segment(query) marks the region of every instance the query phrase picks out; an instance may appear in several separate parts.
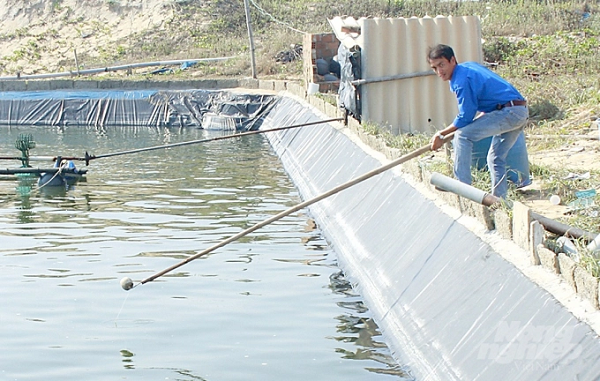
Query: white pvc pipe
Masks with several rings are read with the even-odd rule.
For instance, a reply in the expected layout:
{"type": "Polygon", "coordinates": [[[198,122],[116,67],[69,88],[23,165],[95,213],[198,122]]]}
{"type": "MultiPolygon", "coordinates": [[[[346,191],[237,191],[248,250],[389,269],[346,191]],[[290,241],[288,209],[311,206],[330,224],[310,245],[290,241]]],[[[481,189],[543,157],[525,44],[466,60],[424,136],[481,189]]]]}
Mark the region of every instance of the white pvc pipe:
{"type": "Polygon", "coordinates": [[[443,175],[439,173],[434,172],[431,177],[430,183],[440,189],[454,193],[476,202],[484,205],[484,200],[488,194],[481,190],[471,186],[463,183],[457,180],[443,175]]]}
{"type": "Polygon", "coordinates": [[[596,236],[594,240],[587,245],[587,249],[591,252],[593,253],[600,252],[600,234],[596,236]]]}
{"type": "MultiPolygon", "coordinates": [[[[431,175],[430,183],[441,190],[448,191],[486,206],[490,206],[500,201],[500,198],[463,183],[459,181],[435,172],[431,175]]],[[[593,252],[600,252],[600,235],[594,235],[581,229],[575,228],[561,223],[543,216],[531,211],[531,218],[541,223],[547,231],[557,234],[577,239],[582,238],[588,240],[594,240],[586,247],[593,252]]]]}
{"type": "Polygon", "coordinates": [[[30,156],[29,159],[29,161],[55,161],[56,157],[54,156],[30,156]]]}
{"type": "Polygon", "coordinates": [[[195,63],[200,62],[207,62],[227,60],[235,57],[233,55],[228,57],[209,58],[201,59],[194,59],[178,60],[162,61],[131,64],[110,67],[82,70],[80,70],[76,73],[70,71],[66,72],[39,74],[10,76],[0,77],[0,81],[7,80],[36,79],[40,79],[55,78],[69,76],[85,75],[96,74],[106,72],[122,70],[127,70],[135,68],[140,68],[153,66],[157,66],[180,65],[186,62],[191,62],[195,63]]]}

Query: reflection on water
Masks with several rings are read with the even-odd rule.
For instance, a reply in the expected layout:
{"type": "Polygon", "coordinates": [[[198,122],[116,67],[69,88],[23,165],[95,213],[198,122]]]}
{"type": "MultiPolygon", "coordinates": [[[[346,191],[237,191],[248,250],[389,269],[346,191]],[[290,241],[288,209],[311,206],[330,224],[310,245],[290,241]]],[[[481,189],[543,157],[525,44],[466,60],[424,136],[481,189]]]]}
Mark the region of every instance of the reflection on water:
{"type": "Polygon", "coordinates": [[[355,360],[370,360],[380,363],[383,367],[365,367],[370,372],[397,376],[404,379],[410,379],[410,375],[390,356],[386,345],[382,340],[377,324],[368,316],[368,310],[359,296],[354,291],[350,283],[344,276],[342,271],[331,274],[329,288],[335,293],[347,297],[336,303],[346,312],[336,317],[339,322],[337,326],[337,331],[340,335],[332,337],[336,341],[355,344],[356,348],[352,351],[342,348],[336,348],[336,352],[342,354],[343,358],[355,360]]]}
{"type": "Polygon", "coordinates": [[[133,363],[133,359],[134,355],[133,353],[127,350],[121,350],[120,352],[123,358],[123,365],[125,369],[135,369],[135,367],[133,363]]]}
{"type": "MultiPolygon", "coordinates": [[[[47,380],[116,379],[240,380],[304,380],[312,378],[334,380],[410,379],[392,359],[369,312],[336,266],[335,256],[305,211],[282,219],[154,281],[124,293],[118,281],[127,275],[135,282],[191,256],[212,245],[300,202],[297,192],[262,136],[250,136],[205,144],[102,159],[90,164],[85,181],[60,190],[39,189],[35,180],[21,178],[0,182],[0,301],[0,333],[3,343],[0,372],[7,379],[47,380]]],[[[191,129],[89,128],[65,127],[36,129],[32,133],[37,144],[35,155],[83,156],[82,152],[101,154],[204,138],[210,132],[191,129]]],[[[5,129],[0,136],[0,154],[10,154],[10,147],[22,129],[5,129]]]]}

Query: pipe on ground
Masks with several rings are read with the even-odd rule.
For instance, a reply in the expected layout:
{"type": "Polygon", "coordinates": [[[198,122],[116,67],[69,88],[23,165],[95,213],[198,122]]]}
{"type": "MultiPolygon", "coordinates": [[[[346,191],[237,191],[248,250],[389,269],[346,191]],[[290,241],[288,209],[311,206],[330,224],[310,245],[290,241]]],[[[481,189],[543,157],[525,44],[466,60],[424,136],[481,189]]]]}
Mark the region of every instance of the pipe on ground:
{"type": "Polygon", "coordinates": [[[455,179],[445,176],[439,173],[434,172],[431,177],[430,182],[433,185],[438,189],[451,192],[468,199],[486,206],[491,206],[501,200],[499,198],[455,179]]]}
{"type": "MultiPolygon", "coordinates": [[[[491,206],[501,201],[501,199],[469,185],[435,172],[431,175],[430,183],[438,189],[451,192],[468,199],[486,206],[491,206]]],[[[564,224],[531,211],[530,214],[531,218],[537,221],[543,226],[545,230],[558,235],[565,236],[576,239],[582,239],[588,242],[592,241],[599,236],[587,231],[564,224]]]]}

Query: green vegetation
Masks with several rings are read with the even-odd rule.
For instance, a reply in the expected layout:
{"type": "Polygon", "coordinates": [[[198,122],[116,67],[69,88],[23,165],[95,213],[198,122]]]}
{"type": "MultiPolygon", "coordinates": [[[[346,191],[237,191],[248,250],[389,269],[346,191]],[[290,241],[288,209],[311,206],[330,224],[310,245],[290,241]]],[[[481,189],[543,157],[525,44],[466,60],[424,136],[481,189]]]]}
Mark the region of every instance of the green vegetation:
{"type": "Polygon", "coordinates": [[[429,135],[421,134],[409,134],[395,135],[391,133],[385,128],[375,124],[366,122],[362,124],[363,129],[369,134],[380,137],[385,142],[387,146],[399,149],[403,154],[408,153],[426,145],[429,143],[431,137],[429,135]]]}

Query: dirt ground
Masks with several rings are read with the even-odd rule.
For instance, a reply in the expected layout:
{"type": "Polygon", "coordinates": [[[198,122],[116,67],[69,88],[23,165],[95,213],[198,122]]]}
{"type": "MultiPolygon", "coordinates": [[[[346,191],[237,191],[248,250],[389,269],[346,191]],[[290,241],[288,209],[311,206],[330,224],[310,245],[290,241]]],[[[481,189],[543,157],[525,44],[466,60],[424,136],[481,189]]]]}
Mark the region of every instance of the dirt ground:
{"type": "MultiPolygon", "coordinates": [[[[587,135],[579,136],[572,144],[566,144],[555,150],[548,150],[536,152],[530,152],[529,157],[530,161],[537,164],[553,168],[564,168],[574,172],[596,171],[600,171],[600,143],[598,139],[599,132],[596,131],[587,135]]],[[[547,139],[560,139],[560,137],[550,137],[547,139]]]]}
{"type": "MultiPolygon", "coordinates": [[[[556,149],[528,152],[530,163],[568,173],[562,180],[572,182],[573,188],[577,189],[577,182],[581,179],[589,178],[593,181],[600,183],[600,179],[594,179],[594,172],[600,172],[600,150],[599,131],[595,130],[586,135],[580,135],[575,139],[557,136],[537,137],[539,136],[528,137],[528,143],[535,139],[564,139],[565,143],[556,149]]],[[[520,190],[527,199],[525,203],[537,212],[549,218],[555,218],[564,217],[570,208],[562,201],[557,206],[550,202],[550,195],[541,191],[544,181],[534,176],[532,184],[520,190]]]]}
{"type": "Polygon", "coordinates": [[[58,1],[36,0],[3,0],[0,4],[0,33],[3,37],[0,41],[0,51],[5,59],[1,69],[5,75],[14,75],[17,71],[25,74],[48,73],[76,70],[75,54],[81,58],[80,65],[85,66],[86,62],[84,58],[95,59],[115,52],[118,43],[129,36],[143,33],[147,30],[158,30],[166,28],[165,23],[176,9],[164,0],[130,0],[124,2],[101,0],[64,0],[58,1]]]}

